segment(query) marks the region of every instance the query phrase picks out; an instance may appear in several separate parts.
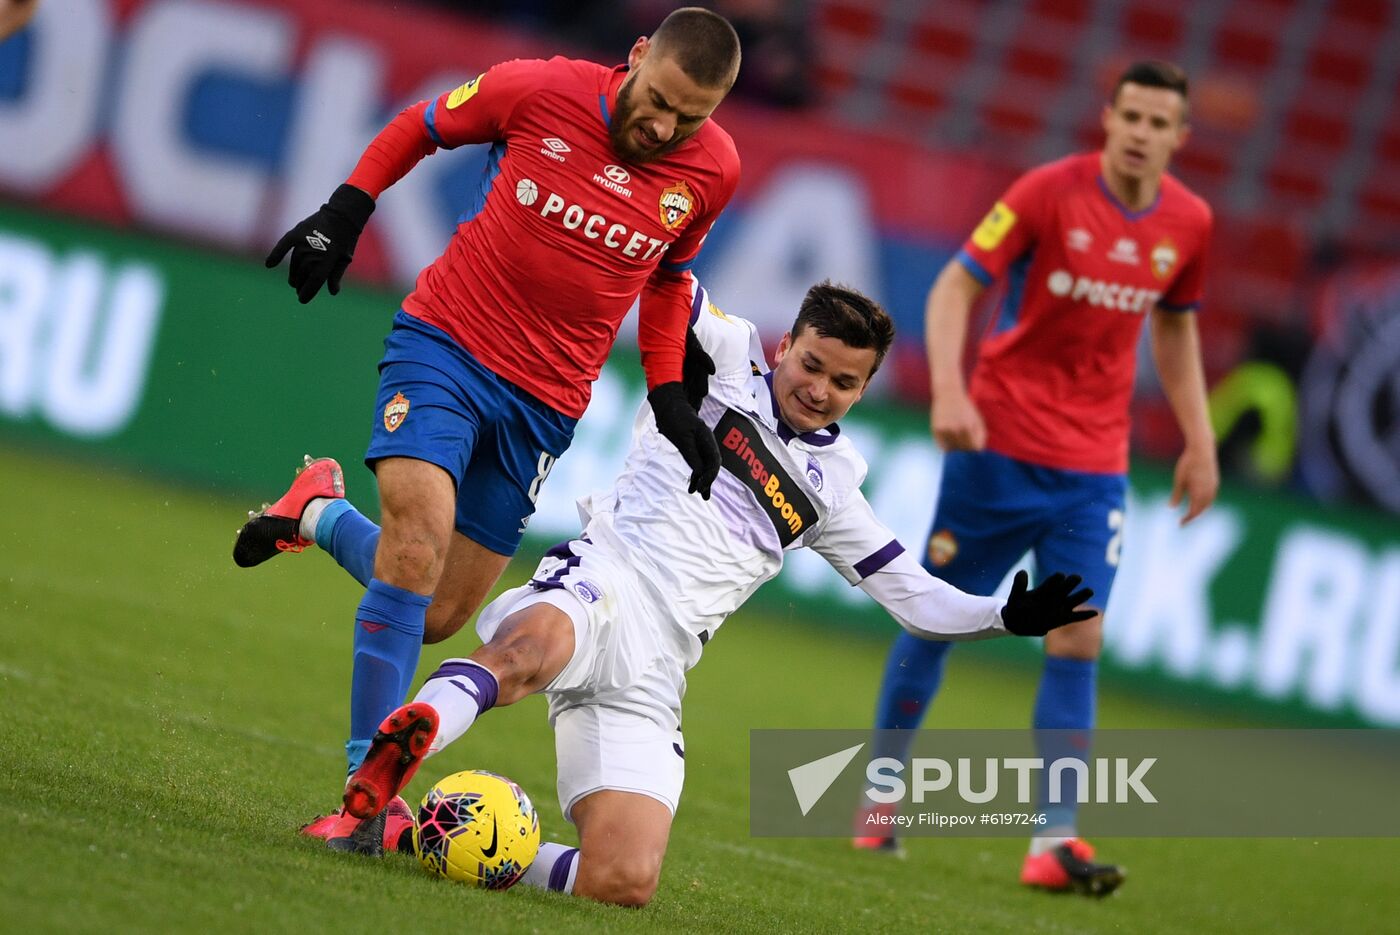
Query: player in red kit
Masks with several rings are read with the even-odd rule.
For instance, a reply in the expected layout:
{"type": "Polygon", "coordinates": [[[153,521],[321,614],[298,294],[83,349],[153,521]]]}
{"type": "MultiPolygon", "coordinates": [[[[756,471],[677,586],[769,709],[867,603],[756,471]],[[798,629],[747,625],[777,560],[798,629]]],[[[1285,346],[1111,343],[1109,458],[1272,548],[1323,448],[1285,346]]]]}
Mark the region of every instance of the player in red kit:
{"type": "MultiPolygon", "coordinates": [[[[334,295],[377,196],[435,150],[477,142],[493,146],[480,186],[442,255],[421,272],[387,339],[367,464],[375,471],[380,494],[382,530],[348,505],[339,466],[331,459],[310,460],[286,494],[240,529],[233,556],[244,567],[318,543],[367,588],[355,619],[348,768],[354,772],[382,719],[404,700],[423,644],[450,637],[473,614],[516,550],[544,480],[568,444],[625,313],[640,296],[639,340],[655,424],[691,466],[690,490],[706,497],[719,468],[718,445],[685,396],[682,373],[692,296],[689,268],[738,183],[739,163],[732,140],[710,117],[736,79],[740,55],[737,37],[727,20],[701,8],[685,8],[668,15],[652,36],[637,40],[624,67],[561,59],[503,62],[454,90],[405,109],[374,138],[349,178],[322,208],[286,234],[267,259],[273,267],[290,251],[289,281],[304,304],[325,284],[334,295]]],[[[317,828],[337,849],[377,852],[382,832],[344,815],[317,828]]]]}
{"type": "MultiPolygon", "coordinates": [[[[1045,665],[1033,717],[1039,751],[1047,763],[1064,754],[1086,759],[1095,715],[1095,678],[1106,603],[1119,560],[1128,464],[1129,413],[1138,338],[1143,321],[1150,317],[1154,362],[1186,443],[1175,470],[1172,504],[1186,500],[1185,523],[1210,506],[1218,489],[1218,470],[1193,312],[1201,300],[1204,258],[1213,224],[1210,208],[1165,170],[1171,156],[1186,140],[1187,82],[1181,71],[1168,63],[1141,62],[1125,70],[1103,112],[1105,147],[1033,169],[1014,183],[938,277],[927,303],[927,340],[933,387],[932,430],[947,455],[925,562],[928,570],[969,593],[989,594],[1028,550],[1038,565],[1078,573],[1094,591],[1098,616],[1047,635],[1045,665]],[[981,289],[1005,276],[1005,296],[982,346],[969,390],[960,367],[970,309],[981,289]]],[[[1075,796],[1066,789],[1064,803],[1047,802],[1041,790],[1045,823],[1033,839],[1020,878],[1027,885],[1105,895],[1124,879],[1121,867],[1093,863],[1093,848],[1076,836],[1075,796]]],[[[917,728],[940,682],[950,643],[900,639],[890,654],[877,708],[877,729],[917,728]]],[[[878,755],[906,756],[910,732],[880,733],[878,755]]],[[[858,833],[857,847],[895,849],[894,838],[858,833]]]]}

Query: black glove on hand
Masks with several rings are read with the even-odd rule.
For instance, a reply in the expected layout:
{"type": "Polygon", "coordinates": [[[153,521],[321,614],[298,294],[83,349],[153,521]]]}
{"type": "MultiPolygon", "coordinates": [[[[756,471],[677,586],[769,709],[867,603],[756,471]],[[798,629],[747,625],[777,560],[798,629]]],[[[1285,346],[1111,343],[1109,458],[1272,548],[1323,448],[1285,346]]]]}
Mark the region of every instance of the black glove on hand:
{"type": "Polygon", "coordinates": [[[720,469],[720,452],[713,434],[687,400],[683,383],[678,380],[657,386],[648,393],[648,400],[652,408],[659,432],[677,448],[692,471],[688,488],[690,493],[698,493],[707,501],[710,496],[710,488],[720,469]]]}
{"type": "Polygon", "coordinates": [[[1015,577],[1010,595],[1001,610],[1003,622],[1010,633],[1021,636],[1043,636],[1051,630],[1070,623],[1089,619],[1099,612],[1093,609],[1075,610],[1094,595],[1091,588],[1076,589],[1083,582],[1079,575],[1065,575],[1059,572],[1053,573],[1032,590],[1027,589],[1029,579],[1026,571],[1019,571],[1015,577]]]}
{"type": "Polygon", "coordinates": [[[712,358],[704,348],[692,328],[688,328],[682,378],[686,398],[692,407],[698,412],[704,399],[708,393],[708,378],[715,373],[715,366],[712,358]]]}
{"type": "Polygon", "coordinates": [[[281,238],[265,260],[267,268],[277,267],[287,253],[291,252],[288,281],[302,304],[308,303],[325,283],[331,296],[338,294],[342,275],[352,260],[355,245],[375,207],[375,202],[367,193],[347,184],[341,184],[319,210],[296,225],[281,238]]]}

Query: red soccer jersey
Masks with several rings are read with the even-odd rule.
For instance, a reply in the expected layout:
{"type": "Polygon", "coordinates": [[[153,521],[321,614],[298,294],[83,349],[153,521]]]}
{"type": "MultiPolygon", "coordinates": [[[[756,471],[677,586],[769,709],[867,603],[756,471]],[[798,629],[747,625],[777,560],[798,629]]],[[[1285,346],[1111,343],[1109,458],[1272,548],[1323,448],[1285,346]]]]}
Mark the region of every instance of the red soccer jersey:
{"type": "Polygon", "coordinates": [[[957,258],[985,286],[1005,273],[1009,280],[995,320],[981,345],[969,392],[988,425],[988,448],[1016,459],[1055,468],[1100,473],[1123,473],[1128,467],[1129,417],[1138,336],[1144,318],[1155,306],[1186,313],[1199,307],[1203,281],[1203,259],[1213,222],[1209,206],[1177,180],[1164,175],[1157,200],[1145,211],[1131,212],[1112,195],[1101,176],[1099,152],[1072,156],[1031,170],[1014,183],[964,245],[957,258]]]}
{"type": "Polygon", "coordinates": [[[556,57],[548,61],[516,60],[499,64],[457,89],[406,110],[376,139],[348,181],[375,196],[432,149],[487,142],[494,144],[480,188],[441,257],[422,271],[403,309],[450,334],[487,367],[569,417],[580,417],[625,313],[641,294],[639,337],[650,385],[679,378],[691,301],[689,270],[706,234],[738,184],[739,162],[732,140],[712,119],[672,153],[645,165],[626,164],[612,148],[608,133],[609,115],[627,70],[556,57]]]}

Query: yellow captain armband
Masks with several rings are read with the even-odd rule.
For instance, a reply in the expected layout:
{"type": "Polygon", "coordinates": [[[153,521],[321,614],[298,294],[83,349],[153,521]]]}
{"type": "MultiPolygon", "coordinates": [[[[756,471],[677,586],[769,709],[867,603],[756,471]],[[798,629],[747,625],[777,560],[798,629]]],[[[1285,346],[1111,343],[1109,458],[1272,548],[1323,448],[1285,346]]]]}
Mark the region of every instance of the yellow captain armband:
{"type": "Polygon", "coordinates": [[[454,109],[467,101],[477,93],[481,81],[484,75],[479,75],[453,90],[448,97],[446,105],[449,110],[454,109]]]}
{"type": "Polygon", "coordinates": [[[1014,226],[1017,220],[1017,214],[1003,202],[998,201],[977,227],[972,236],[972,242],[980,249],[987,251],[995,250],[1002,242],[1007,234],[1014,226]]]}

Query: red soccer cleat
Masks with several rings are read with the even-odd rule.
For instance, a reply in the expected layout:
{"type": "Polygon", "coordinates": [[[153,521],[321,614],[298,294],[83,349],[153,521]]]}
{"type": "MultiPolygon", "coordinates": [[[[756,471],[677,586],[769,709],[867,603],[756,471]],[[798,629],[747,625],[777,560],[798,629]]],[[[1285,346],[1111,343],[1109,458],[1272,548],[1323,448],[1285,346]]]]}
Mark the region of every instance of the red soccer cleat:
{"type": "MultiPolygon", "coordinates": [[[[386,810],[386,820],[382,843],[384,850],[412,853],[411,832],[415,823],[413,811],[406,801],[396,795],[386,810]]],[[[343,807],[327,815],[321,816],[300,828],[300,834],[329,841],[344,815],[343,807]]],[[[348,837],[350,831],[343,831],[341,836],[348,837]]]]}
{"type": "Polygon", "coordinates": [[[338,462],[330,458],[313,459],[310,455],[304,455],[304,467],[299,469],[292,484],[280,499],[256,513],[250,511],[247,523],[238,531],[233,552],[235,563],[241,567],[253,567],[284,551],[299,552],[315,544],[299,534],[300,519],[309,502],[316,498],[343,499],[345,494],[343,472],[338,462]]]}
{"type": "Polygon", "coordinates": [[[435,737],[438,726],[438,714],[432,706],[421,702],[413,702],[397,709],[382,722],[361,765],[347,784],[343,800],[347,815],[369,819],[384,810],[386,804],[402,790],[412,778],[435,737]]]}
{"type": "Polygon", "coordinates": [[[1073,838],[1050,851],[1037,855],[1026,855],[1019,880],[1024,885],[1055,891],[1074,891],[1083,895],[1101,898],[1115,891],[1125,880],[1126,872],[1119,866],[1093,863],[1094,849],[1088,842],[1073,838]]]}
{"type": "Polygon", "coordinates": [[[898,838],[889,830],[895,827],[886,820],[897,814],[898,809],[896,804],[866,804],[857,809],[853,824],[854,836],[851,843],[855,849],[904,857],[905,852],[898,838]]]}

